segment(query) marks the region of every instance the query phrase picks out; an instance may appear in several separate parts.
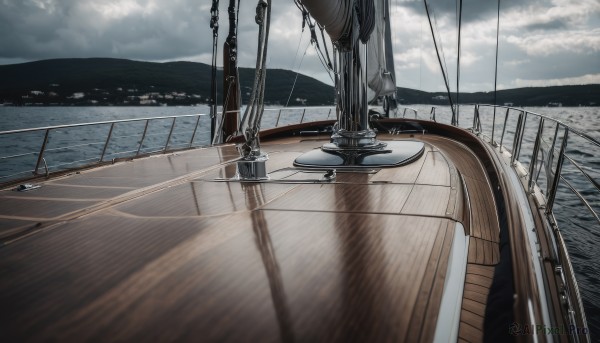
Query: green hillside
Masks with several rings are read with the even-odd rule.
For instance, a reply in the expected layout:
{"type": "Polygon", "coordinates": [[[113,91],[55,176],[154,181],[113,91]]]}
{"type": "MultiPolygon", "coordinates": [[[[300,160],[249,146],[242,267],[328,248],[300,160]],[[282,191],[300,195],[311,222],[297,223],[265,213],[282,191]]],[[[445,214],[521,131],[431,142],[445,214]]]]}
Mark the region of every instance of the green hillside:
{"type": "MultiPolygon", "coordinates": [[[[211,67],[205,64],[190,62],[177,62],[159,63],[103,58],[83,59],[58,59],[0,66],[0,104],[29,105],[182,105],[208,103],[210,96],[210,83],[211,67]]],[[[553,103],[560,103],[565,106],[600,105],[600,85],[589,85],[525,88],[497,91],[498,104],[511,103],[517,106],[543,106],[553,103]]],[[[332,87],[312,78],[299,74],[289,106],[308,105],[333,105],[334,92],[332,87]]],[[[268,71],[265,98],[265,103],[273,105],[286,105],[296,74],[287,70],[273,69],[268,71]]],[[[398,97],[403,104],[448,104],[445,93],[433,93],[398,87],[398,97]]],[[[493,92],[460,93],[461,103],[494,103],[493,92]]],[[[247,102],[254,77],[254,69],[240,68],[240,75],[243,103],[247,102]]],[[[222,101],[221,70],[218,74],[219,103],[222,101]]]]}
{"type": "MultiPolygon", "coordinates": [[[[158,103],[183,104],[207,103],[210,96],[211,67],[202,63],[184,62],[152,63],[119,59],[91,58],[89,59],[59,59],[0,66],[0,101],[8,102],[18,105],[29,103],[34,104],[73,104],[84,105],[94,101],[99,105],[108,104],[122,104],[139,105],[139,101],[129,98],[151,93],[159,93],[155,97],[158,103]],[[164,94],[179,93],[172,99],[165,99],[164,94]],[[85,93],[84,97],[72,97],[77,93],[85,93]]],[[[331,104],[334,95],[332,87],[304,75],[299,75],[290,105],[297,105],[302,103],[294,99],[306,99],[306,105],[318,105],[331,104]]],[[[285,104],[289,96],[296,73],[285,70],[268,70],[265,101],[270,104],[285,104]]],[[[254,78],[254,69],[240,68],[240,76],[243,102],[247,100],[251,91],[254,78]]],[[[222,75],[218,70],[218,81],[219,99],[221,99],[222,75]]]]}

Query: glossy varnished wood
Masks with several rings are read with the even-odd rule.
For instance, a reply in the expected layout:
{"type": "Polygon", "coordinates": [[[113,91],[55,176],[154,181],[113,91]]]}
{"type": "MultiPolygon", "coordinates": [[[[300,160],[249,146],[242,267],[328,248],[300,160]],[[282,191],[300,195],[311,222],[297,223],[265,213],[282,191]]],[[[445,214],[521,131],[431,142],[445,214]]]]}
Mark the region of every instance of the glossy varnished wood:
{"type": "Polygon", "coordinates": [[[118,205],[114,209],[128,215],[143,217],[180,217],[225,215],[237,212],[253,210],[279,197],[297,186],[293,184],[255,184],[229,183],[202,181],[194,181],[166,189],[165,191],[150,194],[141,201],[133,201],[118,205]]]}
{"type": "MultiPolygon", "coordinates": [[[[277,341],[281,340],[360,341],[401,340],[412,335],[411,314],[417,307],[418,293],[425,288],[440,293],[444,275],[434,272],[444,268],[452,233],[448,220],[422,217],[336,213],[311,213],[257,210],[229,216],[188,219],[160,219],[111,216],[93,217],[68,223],[62,229],[43,233],[11,245],[0,251],[0,264],[5,271],[9,266],[14,272],[1,274],[0,293],[4,306],[3,331],[12,337],[69,341],[109,338],[113,340],[138,340],[277,341]],[[17,253],[30,246],[40,246],[25,259],[17,253]]],[[[432,299],[430,307],[418,311],[434,325],[437,314],[436,302],[432,299]]]]}
{"type": "Polygon", "coordinates": [[[493,278],[494,270],[494,266],[483,266],[469,263],[467,266],[467,271],[462,305],[460,329],[459,330],[459,339],[466,342],[483,342],[483,328],[484,324],[487,299],[493,278]]]}
{"type": "MultiPolygon", "coordinates": [[[[0,252],[0,300],[6,305],[0,312],[0,332],[16,340],[214,341],[431,341],[436,327],[456,221],[463,223],[471,237],[463,309],[478,314],[488,286],[485,281],[498,258],[493,219],[471,218],[467,204],[488,214],[495,210],[493,198],[471,194],[486,178],[481,166],[465,157],[456,157],[464,147],[452,141],[431,139],[422,157],[405,167],[358,172],[340,172],[334,182],[310,183],[323,175],[291,168],[294,158],[304,151],[320,146],[324,140],[288,138],[265,144],[271,181],[267,183],[245,183],[224,181],[235,176],[234,152],[230,146],[214,152],[210,149],[128,162],[50,181],[46,193],[4,197],[4,201],[52,201],[42,212],[62,219],[48,224],[43,230],[9,243],[0,252]],[[98,194],[89,205],[77,196],[79,188],[98,194]],[[71,202],[84,206],[69,217],[61,205],[71,202]],[[465,170],[455,162],[462,158],[474,169],[465,170]]],[[[468,338],[470,327],[477,329],[481,321],[470,313],[461,316],[461,332],[468,338]]],[[[34,221],[5,217],[0,218],[11,223],[11,229],[28,227],[34,221]]],[[[33,215],[24,204],[13,202],[24,214],[33,215]]]]}
{"type": "MultiPolygon", "coordinates": [[[[265,209],[278,210],[313,211],[348,212],[359,212],[392,213],[396,214],[400,213],[412,189],[412,185],[383,185],[377,184],[371,185],[361,184],[357,185],[345,184],[321,184],[317,185],[300,185],[293,190],[288,196],[278,199],[265,206],[265,209]]],[[[364,175],[365,178],[369,175],[364,175]]]]}
{"type": "Polygon", "coordinates": [[[499,226],[495,201],[487,175],[484,168],[478,158],[469,148],[462,144],[443,137],[432,135],[423,135],[418,138],[430,143],[442,152],[448,157],[457,168],[463,179],[467,190],[467,194],[471,208],[470,229],[470,234],[474,237],[497,243],[499,242],[499,226]]]}
{"type": "Polygon", "coordinates": [[[468,201],[466,206],[470,207],[468,219],[463,217],[462,222],[467,224],[470,235],[468,256],[467,275],[465,281],[459,336],[459,341],[472,342],[481,342],[483,338],[483,327],[487,298],[493,278],[494,267],[499,261],[499,225],[497,217],[495,200],[485,170],[478,159],[470,149],[462,144],[446,138],[433,135],[422,135],[416,137],[433,145],[433,150],[442,152],[444,156],[450,160],[452,165],[456,167],[461,176],[468,201]]]}
{"type": "Polygon", "coordinates": [[[96,209],[108,207],[117,202],[121,202],[139,195],[141,189],[146,189],[168,187],[170,182],[205,169],[213,168],[221,163],[238,158],[234,145],[227,145],[222,147],[189,151],[149,157],[81,171],[51,179],[41,184],[40,188],[26,192],[17,192],[12,188],[0,190],[0,223],[7,223],[0,226],[0,241],[7,242],[32,233],[56,222],[85,214],[96,209]]]}
{"type": "Polygon", "coordinates": [[[469,247],[468,262],[473,264],[493,266],[499,262],[499,246],[497,243],[489,241],[474,237],[470,237],[469,247]]]}
{"type": "Polygon", "coordinates": [[[429,154],[432,150],[431,146],[426,145],[422,156],[414,162],[402,167],[402,172],[399,173],[397,168],[388,168],[382,169],[370,178],[371,182],[384,182],[395,183],[412,184],[416,183],[418,177],[429,154]]]}

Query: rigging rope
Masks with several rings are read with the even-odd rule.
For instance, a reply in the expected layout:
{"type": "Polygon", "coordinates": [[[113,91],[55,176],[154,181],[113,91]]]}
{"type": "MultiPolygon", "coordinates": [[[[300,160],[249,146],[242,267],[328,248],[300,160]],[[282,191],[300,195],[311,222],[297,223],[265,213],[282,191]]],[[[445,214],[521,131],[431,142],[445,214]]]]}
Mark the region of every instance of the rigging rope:
{"type": "Polygon", "coordinates": [[[301,45],[304,32],[304,30],[302,30],[300,38],[298,43],[297,48],[291,70],[297,69],[296,68],[296,60],[297,62],[299,50],[301,45]]]}
{"type": "Polygon", "coordinates": [[[497,12],[497,36],[496,47],[495,66],[495,70],[494,91],[494,122],[495,120],[496,111],[497,99],[497,89],[498,67],[498,61],[499,39],[499,35],[500,13],[500,0],[497,0],[498,9],[497,12]]]}
{"type": "MultiPolygon", "coordinates": [[[[326,71],[331,69],[333,68],[330,60],[329,59],[329,55],[327,52],[327,57],[328,61],[326,63],[325,58],[326,58],[321,49],[316,33],[315,29],[315,25],[312,22],[309,16],[309,28],[311,32],[311,44],[314,46],[318,56],[326,71]]],[[[325,49],[326,51],[326,45],[324,40],[325,49]]]]}
{"type": "Polygon", "coordinates": [[[300,68],[302,64],[303,60],[306,55],[308,48],[310,45],[310,41],[307,45],[303,55],[302,56],[296,72],[295,78],[289,95],[286,103],[285,107],[288,107],[290,100],[294,90],[295,86],[297,82],[298,77],[300,68]]]}
{"type": "Polygon", "coordinates": [[[266,80],[266,69],[268,40],[270,25],[271,0],[259,0],[256,9],[255,21],[259,26],[259,31],[255,77],[252,93],[241,123],[241,129],[245,137],[246,141],[242,146],[240,151],[243,158],[251,158],[261,155],[260,149],[258,133],[260,129],[260,124],[264,110],[264,95],[266,80]]]}
{"type": "MultiPolygon", "coordinates": [[[[327,46],[324,34],[324,27],[320,25],[319,24],[320,33],[321,31],[321,36],[323,43],[325,47],[324,49],[326,53],[327,63],[328,68],[329,70],[333,70],[333,65],[331,61],[327,46]]],[[[329,72],[330,76],[331,78],[331,74],[329,72]]]]}
{"type": "Polygon", "coordinates": [[[372,32],[375,27],[375,10],[373,1],[365,0],[357,0],[358,4],[355,4],[357,11],[357,15],[360,26],[359,31],[359,38],[365,45],[370,37],[372,32]]]}
{"type": "Polygon", "coordinates": [[[332,80],[331,71],[333,70],[333,66],[327,46],[325,39],[324,32],[324,27],[317,23],[312,21],[309,13],[305,6],[297,0],[293,0],[299,10],[302,12],[303,19],[302,26],[302,32],[304,32],[304,28],[308,25],[310,32],[311,38],[311,42],[315,48],[315,50],[322,64],[332,80]],[[318,37],[315,30],[316,25],[320,30],[325,52],[324,54],[319,43],[318,37]]]}
{"type": "Polygon", "coordinates": [[[460,86],[459,88],[460,82],[460,67],[461,45],[461,36],[462,14],[462,0],[459,0],[458,17],[458,36],[457,59],[457,78],[456,83],[457,81],[456,90],[456,121],[458,125],[460,113],[459,92],[460,86]]]}
{"type": "Polygon", "coordinates": [[[218,144],[228,140],[231,136],[223,140],[223,128],[225,121],[226,112],[229,104],[231,90],[235,77],[229,76],[227,82],[228,80],[227,91],[224,100],[223,108],[222,112],[221,119],[217,125],[215,133],[213,137],[212,144],[218,144]]]}
{"type": "MultiPolygon", "coordinates": [[[[333,83],[333,78],[331,74],[333,67],[327,47],[324,34],[324,29],[321,25],[312,21],[309,13],[305,6],[298,0],[293,1],[302,14],[302,35],[306,27],[308,25],[310,32],[310,40],[309,44],[314,47],[320,62],[332,81],[333,83]],[[320,30],[325,52],[324,54],[319,43],[315,28],[317,25],[320,30]]],[[[304,57],[306,56],[309,45],[308,44],[298,66],[292,87],[285,105],[287,107],[290,101],[298,79],[300,68],[303,62],[304,57]]],[[[302,38],[301,36],[298,45],[293,66],[295,66],[295,62],[297,58],[302,38]]]]}
{"type": "Polygon", "coordinates": [[[449,80],[449,75],[447,63],[445,57],[445,53],[443,47],[443,41],[439,32],[439,26],[437,22],[437,19],[436,14],[433,8],[429,7],[427,7],[431,10],[434,21],[433,22],[435,30],[435,35],[432,31],[432,35],[434,35],[434,40],[439,40],[440,44],[439,48],[440,46],[441,55],[444,67],[443,69],[446,74],[449,80]]]}
{"type": "Polygon", "coordinates": [[[237,33],[237,29],[239,26],[239,16],[240,4],[240,0],[238,0],[237,4],[236,17],[236,31],[237,33]]]}
{"type": "Polygon", "coordinates": [[[423,51],[423,23],[421,20],[420,27],[420,47],[419,54],[420,52],[419,67],[419,90],[422,90],[422,71],[423,57],[422,59],[423,51]]]}
{"type": "Polygon", "coordinates": [[[427,4],[427,0],[424,0],[424,3],[429,23],[436,52],[444,80],[445,85],[452,112],[452,119],[451,121],[452,125],[456,125],[456,115],[455,110],[452,99],[448,80],[446,72],[443,65],[439,50],[438,51],[437,41],[435,35],[434,30],[429,11],[429,5],[427,4]]]}

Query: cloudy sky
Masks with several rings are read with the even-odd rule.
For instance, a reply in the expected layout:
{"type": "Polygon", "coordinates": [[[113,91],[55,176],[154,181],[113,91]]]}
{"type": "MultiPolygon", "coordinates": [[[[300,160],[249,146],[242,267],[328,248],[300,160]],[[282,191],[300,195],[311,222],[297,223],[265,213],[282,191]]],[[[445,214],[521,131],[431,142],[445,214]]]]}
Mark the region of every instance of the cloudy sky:
{"type": "MultiPolygon", "coordinates": [[[[183,60],[210,63],[212,37],[209,25],[211,0],[0,0],[0,65],[54,58],[79,57],[109,57],[151,61],[168,61],[183,60]]],[[[530,86],[600,83],[600,0],[501,0],[499,69],[498,84],[500,89],[530,86]]],[[[399,86],[429,91],[440,91],[444,88],[422,0],[390,0],[396,71],[399,86]]],[[[496,35],[496,1],[464,0],[461,66],[461,91],[493,91],[496,35]]],[[[329,77],[319,61],[314,48],[309,43],[307,32],[301,33],[301,15],[291,0],[274,0],[269,48],[269,67],[295,70],[331,84],[329,77]]],[[[456,86],[456,47],[457,29],[456,2],[448,0],[428,0],[434,12],[453,91],[456,86]]],[[[241,66],[252,66],[255,62],[257,25],[253,22],[257,0],[241,0],[239,41],[241,66]]],[[[227,0],[221,0],[220,47],[227,34],[227,0]]]]}

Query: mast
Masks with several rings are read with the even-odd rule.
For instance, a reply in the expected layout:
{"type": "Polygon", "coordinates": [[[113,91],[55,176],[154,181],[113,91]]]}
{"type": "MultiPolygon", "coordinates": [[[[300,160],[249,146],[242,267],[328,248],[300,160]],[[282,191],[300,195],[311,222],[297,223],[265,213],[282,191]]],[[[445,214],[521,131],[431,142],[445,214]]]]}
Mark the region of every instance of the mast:
{"type": "Polygon", "coordinates": [[[223,111],[222,135],[224,141],[238,130],[239,114],[241,98],[237,60],[237,24],[235,0],[230,0],[228,9],[229,21],[229,33],[224,44],[223,49],[223,111]]]}
{"type": "MultiPolygon", "coordinates": [[[[324,26],[334,45],[335,81],[337,122],[334,126],[331,142],[323,145],[320,149],[316,149],[299,156],[294,162],[295,166],[311,168],[323,168],[389,167],[409,163],[423,154],[424,146],[422,142],[384,142],[376,139],[376,133],[370,126],[368,107],[367,85],[369,81],[367,56],[371,45],[384,46],[382,34],[385,26],[382,21],[389,20],[385,15],[381,15],[384,6],[389,4],[383,0],[371,0],[302,0],[301,4],[320,25],[324,26]]],[[[380,95],[391,95],[396,91],[392,76],[380,66],[375,73],[375,81],[379,81],[378,89],[385,92],[380,95]]],[[[384,56],[382,52],[376,59],[381,62],[384,56]]]]}
{"type": "Polygon", "coordinates": [[[375,27],[375,9],[372,1],[358,0],[354,1],[332,0],[327,1],[313,0],[303,0],[302,4],[315,19],[324,26],[334,44],[336,75],[335,81],[336,85],[338,128],[332,137],[333,144],[323,148],[332,150],[357,149],[365,147],[372,148],[382,146],[375,138],[375,132],[369,128],[368,116],[367,81],[367,43],[375,27]]]}

